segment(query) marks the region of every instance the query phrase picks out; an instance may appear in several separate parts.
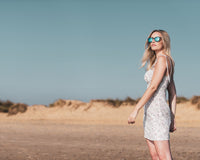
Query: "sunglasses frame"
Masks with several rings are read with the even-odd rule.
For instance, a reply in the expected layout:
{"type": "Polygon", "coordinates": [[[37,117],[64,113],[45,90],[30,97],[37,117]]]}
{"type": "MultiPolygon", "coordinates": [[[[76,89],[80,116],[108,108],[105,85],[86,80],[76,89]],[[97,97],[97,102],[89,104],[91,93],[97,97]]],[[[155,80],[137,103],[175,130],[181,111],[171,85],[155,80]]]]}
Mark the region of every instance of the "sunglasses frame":
{"type": "Polygon", "coordinates": [[[156,42],[160,42],[162,38],[158,36],[156,37],[152,38],[154,37],[149,37],[148,39],[148,43],[154,42],[152,41],[154,40],[156,42]]]}

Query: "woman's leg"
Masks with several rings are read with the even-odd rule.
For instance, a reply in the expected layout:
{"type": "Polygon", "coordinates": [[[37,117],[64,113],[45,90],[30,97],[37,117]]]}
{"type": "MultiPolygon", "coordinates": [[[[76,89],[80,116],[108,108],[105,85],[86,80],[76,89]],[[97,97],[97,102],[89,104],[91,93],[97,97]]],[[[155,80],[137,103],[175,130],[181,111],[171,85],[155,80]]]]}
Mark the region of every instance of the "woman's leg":
{"type": "Polygon", "coordinates": [[[158,155],[160,160],[172,160],[172,158],[170,148],[170,144],[169,140],[164,140],[160,141],[154,141],[154,144],[158,155]]]}
{"type": "Polygon", "coordinates": [[[155,142],[147,139],[146,140],[147,144],[149,149],[152,160],[159,160],[159,157],[156,150],[154,143],[155,142]]]}

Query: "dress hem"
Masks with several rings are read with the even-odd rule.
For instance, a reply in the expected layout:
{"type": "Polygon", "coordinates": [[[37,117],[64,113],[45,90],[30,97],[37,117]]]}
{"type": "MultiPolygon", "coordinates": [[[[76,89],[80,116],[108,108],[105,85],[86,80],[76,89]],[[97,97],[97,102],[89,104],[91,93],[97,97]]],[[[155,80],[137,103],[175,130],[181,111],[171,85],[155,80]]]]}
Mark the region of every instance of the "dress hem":
{"type": "Polygon", "coordinates": [[[153,139],[146,137],[143,138],[153,141],[160,141],[171,140],[167,138],[168,139],[153,139]]]}

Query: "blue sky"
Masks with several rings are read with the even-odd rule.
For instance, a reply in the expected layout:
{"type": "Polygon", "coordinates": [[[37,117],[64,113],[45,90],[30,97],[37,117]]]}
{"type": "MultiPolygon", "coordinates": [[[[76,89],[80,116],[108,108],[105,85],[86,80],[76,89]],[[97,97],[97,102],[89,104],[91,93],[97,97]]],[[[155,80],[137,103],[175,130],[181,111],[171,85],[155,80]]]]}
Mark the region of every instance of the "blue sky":
{"type": "Polygon", "coordinates": [[[199,19],[200,11],[200,1],[173,0],[169,1],[151,0],[85,0],[60,0],[56,1],[46,0],[16,0],[2,1],[0,3],[0,18],[1,22],[0,29],[0,99],[31,104],[49,104],[60,98],[65,99],[75,99],[87,102],[92,99],[118,98],[123,99],[129,96],[133,98],[137,98],[142,96],[146,88],[146,83],[144,79],[145,68],[139,69],[141,60],[144,50],[144,44],[147,37],[150,32],[155,29],[163,29],[167,31],[171,37],[172,55],[175,61],[175,73],[174,78],[178,96],[185,96],[189,98],[194,95],[200,95],[199,75],[200,63],[199,41],[200,33],[200,23],[199,19]]]}

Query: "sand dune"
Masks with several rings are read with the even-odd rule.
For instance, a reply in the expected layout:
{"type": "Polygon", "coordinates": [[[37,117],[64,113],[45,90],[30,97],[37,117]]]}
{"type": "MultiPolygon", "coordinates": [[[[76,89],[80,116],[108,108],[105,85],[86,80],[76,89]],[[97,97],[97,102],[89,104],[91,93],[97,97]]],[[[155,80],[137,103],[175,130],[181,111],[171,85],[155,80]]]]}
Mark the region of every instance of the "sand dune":
{"type": "MultiPolygon", "coordinates": [[[[127,119],[132,110],[133,110],[134,106],[126,105],[118,107],[113,107],[103,102],[95,102],[91,101],[90,103],[85,103],[80,101],[74,100],[64,100],[66,103],[52,107],[48,107],[41,105],[37,105],[29,106],[25,113],[19,113],[15,115],[9,116],[5,113],[0,113],[0,121],[19,121],[42,120],[47,120],[60,121],[64,123],[73,124],[114,124],[127,125],[127,119]]],[[[177,104],[177,108],[176,119],[178,126],[193,127],[200,127],[200,110],[194,105],[189,102],[184,102],[186,103],[177,104]]],[[[141,127],[143,118],[143,108],[140,112],[135,125],[141,127]]]]}
{"type": "MultiPolygon", "coordinates": [[[[143,115],[143,110],[140,112],[135,125],[127,125],[127,118],[135,106],[125,105],[117,108],[109,105],[107,103],[91,101],[90,103],[84,103],[80,101],[70,101],[68,100],[57,104],[57,106],[48,108],[42,105],[37,105],[29,106],[25,113],[19,113],[15,115],[9,116],[5,113],[0,113],[0,150],[1,160],[84,160],[108,160],[112,159],[119,160],[150,160],[150,155],[145,141],[143,135],[143,129],[142,125],[143,115]]],[[[200,110],[198,110],[196,105],[192,105],[189,101],[181,104],[177,104],[177,112],[176,116],[177,122],[177,131],[170,134],[173,159],[183,160],[190,159],[195,160],[199,160],[200,154],[198,147],[199,146],[200,116],[200,110]]]]}

